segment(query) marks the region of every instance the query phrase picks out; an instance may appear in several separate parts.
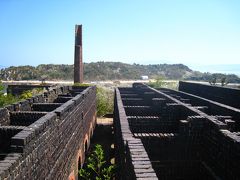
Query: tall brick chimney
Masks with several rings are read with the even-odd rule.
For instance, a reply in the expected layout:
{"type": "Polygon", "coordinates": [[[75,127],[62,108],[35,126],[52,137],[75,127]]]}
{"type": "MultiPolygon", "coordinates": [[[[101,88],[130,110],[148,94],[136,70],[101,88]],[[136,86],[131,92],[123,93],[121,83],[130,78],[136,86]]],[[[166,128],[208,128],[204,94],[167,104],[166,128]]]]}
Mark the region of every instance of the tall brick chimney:
{"type": "Polygon", "coordinates": [[[75,45],[74,62],[74,83],[83,83],[83,70],[82,53],[82,25],[75,25],[75,45]]]}

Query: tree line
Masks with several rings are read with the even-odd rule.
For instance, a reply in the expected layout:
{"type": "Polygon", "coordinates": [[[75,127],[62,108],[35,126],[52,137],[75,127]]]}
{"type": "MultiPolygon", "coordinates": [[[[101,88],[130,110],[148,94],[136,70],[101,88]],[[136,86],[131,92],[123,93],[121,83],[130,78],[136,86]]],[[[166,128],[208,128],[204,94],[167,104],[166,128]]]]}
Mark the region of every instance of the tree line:
{"type": "MultiPolygon", "coordinates": [[[[101,62],[84,63],[84,80],[89,81],[115,80],[129,80],[127,79],[135,80],[140,79],[143,75],[153,79],[160,76],[164,77],[164,79],[187,80],[208,81],[208,82],[212,80],[213,76],[217,79],[221,79],[224,75],[228,82],[233,83],[240,83],[240,78],[233,74],[227,74],[229,75],[218,73],[213,74],[209,73],[202,73],[198,71],[194,71],[185,65],[181,64],[157,64],[153,65],[129,64],[117,62],[109,62],[99,61],[101,62]]],[[[59,80],[73,80],[74,65],[58,64],[42,64],[35,67],[33,66],[13,66],[6,68],[0,69],[0,80],[59,80]]]]}

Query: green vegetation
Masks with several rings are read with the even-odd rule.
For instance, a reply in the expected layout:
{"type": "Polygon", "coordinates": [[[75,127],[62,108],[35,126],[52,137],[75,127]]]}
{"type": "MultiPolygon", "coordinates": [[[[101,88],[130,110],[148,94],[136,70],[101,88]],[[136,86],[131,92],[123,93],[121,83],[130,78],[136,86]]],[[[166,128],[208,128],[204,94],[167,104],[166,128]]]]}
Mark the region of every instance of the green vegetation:
{"type": "MultiPolygon", "coordinates": [[[[125,80],[129,79],[134,80],[141,79],[141,75],[145,75],[154,80],[156,76],[161,76],[168,80],[170,79],[179,80],[192,80],[205,81],[209,82],[213,74],[209,73],[203,73],[196,71],[194,71],[182,64],[161,64],[151,65],[129,64],[117,62],[102,62],[84,63],[84,79],[87,81],[115,80],[125,80]]],[[[39,80],[43,82],[47,80],[73,80],[73,65],[66,65],[62,64],[58,65],[48,64],[45,65],[43,64],[35,67],[31,66],[21,66],[15,67],[13,66],[6,68],[0,70],[0,79],[5,80],[39,80]]],[[[232,74],[226,75],[218,73],[217,72],[216,76],[226,76],[229,83],[240,83],[240,78],[237,76],[232,74]]]]}
{"type": "Polygon", "coordinates": [[[107,88],[98,86],[97,89],[97,115],[100,117],[105,115],[106,114],[111,113],[109,114],[113,113],[114,99],[114,93],[112,89],[107,88]]]}
{"type": "Polygon", "coordinates": [[[167,88],[177,90],[178,85],[178,81],[169,81],[163,80],[165,79],[161,76],[157,77],[155,78],[157,79],[153,79],[155,80],[149,82],[148,84],[150,87],[157,88],[167,88]]]}
{"type": "Polygon", "coordinates": [[[211,80],[208,82],[212,85],[217,85],[215,84],[219,83],[222,85],[220,86],[224,86],[228,84],[229,82],[229,77],[227,75],[219,74],[213,74],[211,80]]]}
{"type": "Polygon", "coordinates": [[[222,77],[221,80],[221,86],[224,86],[228,84],[227,77],[222,77]]]}
{"type": "Polygon", "coordinates": [[[163,82],[164,78],[161,76],[160,76],[155,79],[153,80],[155,81],[150,81],[148,85],[151,87],[156,88],[160,88],[164,86],[164,80],[163,82]]]}
{"type": "Polygon", "coordinates": [[[74,83],[73,87],[74,86],[78,86],[85,87],[91,86],[91,84],[81,83],[74,83]]]}
{"type": "Polygon", "coordinates": [[[43,88],[33,88],[35,89],[25,91],[18,97],[21,99],[25,99],[30,98],[35,95],[37,95],[43,93],[44,89],[43,91],[43,88]]]}
{"type": "Polygon", "coordinates": [[[3,107],[9,104],[15,103],[16,102],[20,100],[19,98],[15,97],[14,96],[10,94],[6,95],[3,93],[4,87],[1,81],[0,82],[0,107],[3,107]]]}
{"type": "MultiPolygon", "coordinates": [[[[114,94],[113,89],[108,88],[100,86],[97,86],[97,94],[96,92],[97,100],[97,116],[100,117],[104,116],[104,115],[113,113],[113,108],[114,94]]],[[[90,84],[76,83],[75,82],[74,86],[82,86],[84,87],[91,86],[90,84]]]]}
{"type": "Polygon", "coordinates": [[[32,90],[25,91],[19,96],[13,96],[12,94],[8,94],[6,95],[3,93],[4,87],[1,82],[0,80],[0,107],[4,107],[5,106],[22,100],[25,99],[32,97],[34,95],[39,94],[43,92],[43,89],[41,88],[36,88],[32,90]]]}
{"type": "Polygon", "coordinates": [[[12,95],[11,94],[5,95],[1,93],[0,94],[0,108],[13,103],[20,101],[22,99],[19,99],[19,98],[12,95]]]}
{"type": "Polygon", "coordinates": [[[213,76],[209,81],[210,84],[212,85],[216,85],[217,81],[216,77],[213,76]]]}
{"type": "Polygon", "coordinates": [[[3,69],[0,70],[0,79],[5,80],[41,80],[39,81],[45,82],[45,80],[57,80],[62,79],[62,80],[66,79],[68,80],[73,79],[73,65],[58,65],[48,64],[46,65],[40,65],[35,67],[31,66],[13,66],[3,69]]]}
{"type": "Polygon", "coordinates": [[[237,75],[233,74],[228,74],[216,73],[210,74],[212,73],[203,73],[195,71],[194,72],[191,76],[185,78],[185,80],[187,80],[202,81],[209,82],[211,84],[221,83],[221,79],[225,78],[228,83],[240,83],[240,79],[237,75]]]}
{"type": "Polygon", "coordinates": [[[113,178],[114,174],[114,167],[113,165],[107,166],[106,163],[104,155],[104,152],[101,145],[97,144],[94,150],[88,159],[87,158],[86,168],[82,168],[79,170],[79,174],[82,178],[87,180],[91,179],[102,180],[110,180],[113,178]]]}

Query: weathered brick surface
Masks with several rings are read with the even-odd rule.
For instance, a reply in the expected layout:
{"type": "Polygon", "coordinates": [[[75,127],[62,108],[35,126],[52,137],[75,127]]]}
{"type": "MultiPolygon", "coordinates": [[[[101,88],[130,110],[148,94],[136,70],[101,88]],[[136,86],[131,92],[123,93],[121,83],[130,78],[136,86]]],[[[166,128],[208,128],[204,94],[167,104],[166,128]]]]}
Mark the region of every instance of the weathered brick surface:
{"type": "Polygon", "coordinates": [[[4,159],[10,151],[11,137],[12,137],[16,134],[22,130],[23,130],[24,127],[16,126],[0,126],[0,148],[1,146],[0,151],[0,164],[2,159],[3,161],[4,159]]]}
{"type": "Polygon", "coordinates": [[[19,102],[20,105],[19,110],[22,111],[31,111],[31,109],[32,101],[30,100],[23,100],[19,102]]]}
{"type": "Polygon", "coordinates": [[[180,81],[179,84],[179,90],[185,92],[199,96],[208,99],[228,105],[233,107],[240,108],[240,103],[239,105],[240,99],[240,91],[239,89],[235,89],[223,87],[207,85],[203,84],[180,81]]]}
{"type": "Polygon", "coordinates": [[[82,25],[76,25],[75,28],[75,44],[74,61],[74,83],[83,83],[83,70],[82,49],[82,25]]]}
{"type": "Polygon", "coordinates": [[[165,89],[156,90],[140,83],[135,83],[132,88],[120,88],[116,91],[115,102],[115,127],[118,146],[116,146],[117,153],[120,154],[116,159],[122,173],[127,171],[124,163],[128,165],[128,177],[141,178],[149,178],[152,172],[157,174],[158,179],[239,179],[240,175],[238,168],[240,156],[239,110],[235,108],[194,95],[177,91],[165,89]],[[134,137],[134,141],[140,140],[141,144],[134,146],[124,143],[124,138],[130,139],[134,137]],[[131,156],[127,155],[129,151],[131,156]],[[144,146],[144,150],[140,147],[144,146]]]}
{"type": "Polygon", "coordinates": [[[64,103],[72,99],[73,98],[69,95],[64,95],[66,96],[58,96],[58,98],[54,100],[54,103],[64,103]]]}
{"type": "Polygon", "coordinates": [[[33,103],[31,109],[32,107],[32,111],[37,111],[50,112],[59,107],[64,103],[33,103]]]}
{"type": "Polygon", "coordinates": [[[28,85],[24,84],[26,85],[20,84],[22,85],[8,85],[7,90],[7,92],[12,94],[15,95],[20,95],[25,91],[31,90],[35,88],[45,88],[47,89],[51,87],[51,85],[30,85],[30,84],[28,85]]]}
{"type": "Polygon", "coordinates": [[[11,124],[10,123],[10,117],[8,109],[4,108],[0,108],[0,126],[5,125],[11,124]]]}
{"type": "MultiPolygon", "coordinates": [[[[8,144],[4,143],[5,147],[3,149],[6,154],[0,161],[0,179],[67,179],[74,176],[77,178],[78,168],[79,164],[84,162],[84,158],[85,142],[89,146],[91,134],[96,122],[96,87],[85,87],[81,94],[79,94],[56,108],[51,113],[30,111],[26,112],[22,111],[16,112],[14,111],[10,112],[10,122],[12,117],[12,122],[23,124],[24,126],[4,126],[5,129],[16,127],[18,131],[13,131],[16,133],[7,133],[7,140],[8,144]]],[[[54,101],[57,97],[58,93],[67,93],[70,88],[58,88],[55,90],[44,94],[44,100],[40,99],[40,103],[45,102],[49,103],[54,101]]],[[[33,97],[33,102],[39,103],[39,98],[33,97]]]]}
{"type": "Polygon", "coordinates": [[[117,167],[118,167],[116,175],[117,179],[157,179],[156,175],[152,168],[151,163],[146,152],[144,147],[140,139],[134,138],[129,125],[124,107],[121,98],[120,93],[117,88],[115,92],[114,109],[114,117],[115,139],[115,152],[116,156],[115,156],[117,167]],[[144,161],[135,157],[145,157],[144,161]]]}
{"type": "MultiPolygon", "coordinates": [[[[227,119],[231,119],[231,120],[235,121],[235,126],[234,130],[236,131],[240,131],[240,119],[239,121],[240,113],[240,109],[239,109],[226,105],[204,98],[191,94],[180,91],[170,90],[171,89],[167,90],[166,94],[175,94],[182,97],[183,98],[187,98],[191,102],[190,105],[196,108],[197,107],[206,107],[208,108],[201,109],[199,110],[211,116],[215,116],[217,119],[221,119],[221,116],[223,117],[227,117],[227,119]]],[[[158,89],[162,92],[166,91],[166,89],[158,89]]],[[[226,118],[222,118],[225,121],[226,118]]]]}
{"type": "Polygon", "coordinates": [[[47,114],[46,112],[39,112],[25,111],[27,112],[23,111],[18,111],[20,112],[10,112],[10,123],[7,125],[20,126],[28,126],[43,116],[47,114]]]}

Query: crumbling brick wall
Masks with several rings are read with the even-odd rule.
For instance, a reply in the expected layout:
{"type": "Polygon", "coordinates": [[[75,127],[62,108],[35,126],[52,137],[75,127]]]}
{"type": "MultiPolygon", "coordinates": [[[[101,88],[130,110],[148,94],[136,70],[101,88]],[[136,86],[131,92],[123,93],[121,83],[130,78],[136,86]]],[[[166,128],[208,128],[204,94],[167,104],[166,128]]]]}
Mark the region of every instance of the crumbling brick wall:
{"type": "Polygon", "coordinates": [[[187,92],[188,93],[203,97],[204,98],[219,102],[236,108],[240,108],[240,91],[239,89],[235,89],[224,87],[215,86],[202,84],[198,83],[193,83],[181,81],[179,83],[179,91],[187,92]]]}
{"type": "MultiPolygon", "coordinates": [[[[85,152],[89,146],[92,133],[96,123],[96,87],[85,87],[81,92],[76,95],[75,94],[65,102],[50,112],[34,111],[22,111],[20,102],[0,110],[4,116],[0,118],[0,121],[6,126],[0,126],[0,130],[6,132],[15,132],[7,134],[9,144],[3,143],[7,146],[3,149],[5,154],[0,161],[0,179],[8,178],[11,179],[77,179],[79,166],[80,168],[84,162],[85,152]],[[14,126],[19,123],[17,117],[20,117],[19,121],[22,121],[21,126],[14,126]],[[15,127],[14,131],[6,131],[15,127]],[[27,120],[24,124],[24,116],[27,120]],[[11,126],[11,119],[13,124],[11,126]]],[[[37,96],[25,101],[29,102],[29,107],[32,107],[36,103],[42,103],[46,102],[51,108],[51,102],[58,98],[58,93],[70,93],[72,88],[70,87],[62,87],[46,93],[42,96],[37,96]]]]}
{"type": "MultiPolygon", "coordinates": [[[[240,145],[239,120],[239,110],[235,108],[193,95],[172,90],[164,89],[157,90],[140,83],[135,83],[132,88],[119,88],[121,98],[116,98],[118,109],[115,107],[117,118],[116,125],[120,130],[116,134],[120,137],[131,137],[140,140],[147,154],[147,158],[154,170],[159,179],[164,179],[221,179],[239,179],[240,175],[238,166],[240,157],[239,151],[240,145]]],[[[116,162],[120,163],[121,170],[125,175],[124,161],[134,165],[128,172],[134,172],[134,166],[135,162],[129,158],[131,161],[126,161],[127,154],[126,150],[128,146],[123,144],[121,147],[116,147],[118,153],[123,155],[116,162]]]]}
{"type": "MultiPolygon", "coordinates": [[[[115,92],[114,107],[114,122],[115,144],[115,160],[117,165],[117,169],[116,178],[124,180],[137,179],[150,179],[154,180],[158,178],[157,177],[153,169],[147,153],[140,139],[135,138],[132,133],[128,122],[126,113],[122,102],[120,93],[117,88],[115,92]]],[[[122,88],[123,92],[125,89],[125,93],[127,93],[128,88],[122,88]]]]}
{"type": "Polygon", "coordinates": [[[52,85],[30,85],[30,84],[28,85],[24,84],[26,85],[22,84],[16,84],[14,85],[8,85],[7,88],[7,93],[10,93],[14,95],[20,95],[25,91],[31,90],[35,88],[45,88],[47,89],[54,86],[52,85]]]}

